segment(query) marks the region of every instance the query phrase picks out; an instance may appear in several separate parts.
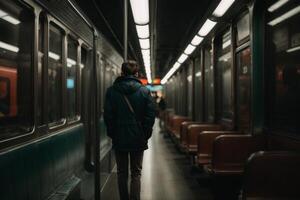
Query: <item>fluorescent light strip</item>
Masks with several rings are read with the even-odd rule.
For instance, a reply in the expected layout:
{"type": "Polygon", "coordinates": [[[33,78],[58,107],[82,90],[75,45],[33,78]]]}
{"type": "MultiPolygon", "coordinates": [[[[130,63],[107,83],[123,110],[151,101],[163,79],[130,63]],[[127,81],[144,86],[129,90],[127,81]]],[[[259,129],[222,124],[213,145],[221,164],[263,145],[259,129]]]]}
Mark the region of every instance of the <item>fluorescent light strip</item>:
{"type": "Polygon", "coordinates": [[[0,41],[0,48],[4,49],[17,53],[19,52],[19,48],[18,47],[4,42],[0,41]]]}
{"type": "Polygon", "coordinates": [[[204,38],[197,35],[194,35],[196,36],[192,39],[191,44],[195,46],[197,46],[202,42],[204,38]]]}
{"type": "Polygon", "coordinates": [[[9,15],[7,13],[0,9],[0,18],[2,18],[4,16],[9,15]]]}
{"type": "Polygon", "coordinates": [[[298,47],[291,48],[285,51],[289,53],[292,52],[299,50],[300,50],[300,46],[296,46],[298,47]]]}
{"type": "Polygon", "coordinates": [[[5,20],[10,23],[14,25],[17,25],[21,22],[15,18],[8,15],[1,18],[4,20],[5,20]]]}
{"type": "Polygon", "coordinates": [[[178,68],[182,65],[180,63],[176,62],[166,75],[164,77],[161,81],[161,84],[165,84],[171,76],[175,73],[177,69],[180,69],[178,68]]]}
{"type": "Polygon", "coordinates": [[[184,51],[185,54],[190,55],[192,52],[193,54],[193,52],[196,48],[196,47],[190,44],[189,44],[184,51]]]}
{"type": "Polygon", "coordinates": [[[299,13],[300,13],[300,6],[298,6],[294,8],[282,15],[273,20],[268,23],[269,25],[274,26],[282,22],[295,15],[299,13]]]}
{"type": "Polygon", "coordinates": [[[150,49],[150,40],[148,39],[139,39],[140,45],[142,50],[143,49],[150,49]]]}
{"type": "Polygon", "coordinates": [[[213,16],[218,17],[222,17],[231,6],[234,2],[236,0],[221,0],[221,1],[215,10],[214,9],[213,16]]]}
{"type": "Polygon", "coordinates": [[[180,64],[184,63],[184,62],[188,57],[188,55],[184,54],[183,54],[178,58],[177,62],[182,63],[180,64]]]}
{"type": "Polygon", "coordinates": [[[49,52],[48,55],[49,57],[55,60],[59,60],[60,58],[60,56],[59,55],[52,52],[49,52]]]}
{"type": "Polygon", "coordinates": [[[207,35],[208,35],[208,34],[214,27],[217,23],[217,22],[212,21],[208,19],[206,21],[201,28],[198,33],[199,35],[203,37],[207,35]]]}
{"type": "Polygon", "coordinates": [[[278,1],[268,8],[269,13],[270,12],[273,12],[281,7],[289,1],[290,0],[280,0],[278,1]]]}
{"type": "Polygon", "coordinates": [[[137,33],[139,38],[149,38],[150,34],[149,33],[149,25],[145,25],[141,26],[140,25],[136,25],[136,27],[137,33]]]}
{"type": "Polygon", "coordinates": [[[142,25],[143,24],[148,24],[149,22],[149,0],[130,0],[131,7],[135,23],[138,24],[142,25]]]}
{"type": "Polygon", "coordinates": [[[76,61],[72,59],[68,58],[67,59],[67,67],[73,67],[71,66],[76,65],[76,61]]]}

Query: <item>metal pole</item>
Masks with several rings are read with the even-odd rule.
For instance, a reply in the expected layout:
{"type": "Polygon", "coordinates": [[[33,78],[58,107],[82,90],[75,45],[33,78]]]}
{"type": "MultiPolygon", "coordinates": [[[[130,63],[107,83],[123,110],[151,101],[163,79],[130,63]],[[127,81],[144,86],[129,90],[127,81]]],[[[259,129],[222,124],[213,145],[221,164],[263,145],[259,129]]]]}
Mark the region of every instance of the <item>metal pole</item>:
{"type": "Polygon", "coordinates": [[[100,109],[98,109],[98,92],[97,67],[97,44],[98,34],[96,30],[94,30],[94,34],[93,45],[94,46],[93,53],[93,61],[92,76],[92,80],[93,80],[91,84],[93,94],[92,98],[93,102],[92,119],[92,123],[93,133],[95,136],[95,153],[94,157],[95,169],[95,200],[100,200],[101,196],[100,191],[100,144],[100,131],[97,124],[99,115],[100,114],[96,112],[100,109]]]}
{"type": "Polygon", "coordinates": [[[128,54],[127,50],[128,48],[128,0],[124,0],[124,56],[123,54],[124,58],[124,62],[128,61],[127,60],[128,54]]]}

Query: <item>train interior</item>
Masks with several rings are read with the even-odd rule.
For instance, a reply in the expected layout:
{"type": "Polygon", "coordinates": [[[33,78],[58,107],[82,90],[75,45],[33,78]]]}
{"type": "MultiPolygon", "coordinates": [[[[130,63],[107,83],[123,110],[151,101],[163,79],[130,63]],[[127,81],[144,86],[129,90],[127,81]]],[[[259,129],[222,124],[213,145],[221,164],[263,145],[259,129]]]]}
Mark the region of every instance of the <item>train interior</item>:
{"type": "Polygon", "coordinates": [[[148,149],[144,152],[141,192],[141,200],[275,200],[300,199],[299,181],[300,177],[300,15],[300,2],[296,0],[191,0],[180,1],[164,0],[125,0],[119,1],[81,0],[0,0],[0,200],[121,200],[118,191],[118,176],[112,140],[108,137],[103,115],[107,89],[113,85],[117,77],[122,76],[121,67],[124,60],[136,60],[140,67],[139,80],[150,91],[156,108],[156,117],[148,149]]]}

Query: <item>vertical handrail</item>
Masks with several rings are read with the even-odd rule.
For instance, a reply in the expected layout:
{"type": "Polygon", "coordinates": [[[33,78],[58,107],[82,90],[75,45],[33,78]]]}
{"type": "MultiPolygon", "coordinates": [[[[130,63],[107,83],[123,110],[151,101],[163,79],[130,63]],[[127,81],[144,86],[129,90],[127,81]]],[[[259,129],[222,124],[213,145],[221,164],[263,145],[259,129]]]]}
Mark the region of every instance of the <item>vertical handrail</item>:
{"type": "Polygon", "coordinates": [[[127,60],[128,54],[127,48],[128,50],[128,0],[124,0],[124,42],[123,40],[124,44],[124,62],[128,61],[127,60]]]}

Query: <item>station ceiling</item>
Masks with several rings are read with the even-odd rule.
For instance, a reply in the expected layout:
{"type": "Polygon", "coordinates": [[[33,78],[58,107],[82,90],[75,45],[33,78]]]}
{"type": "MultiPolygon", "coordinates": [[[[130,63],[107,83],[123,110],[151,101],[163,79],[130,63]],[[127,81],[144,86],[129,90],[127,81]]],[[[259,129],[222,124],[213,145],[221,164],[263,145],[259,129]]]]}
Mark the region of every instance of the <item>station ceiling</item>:
{"type": "MultiPolygon", "coordinates": [[[[173,64],[190,40],[198,30],[198,25],[206,14],[209,7],[213,6],[220,0],[149,0],[150,4],[150,27],[150,31],[153,36],[153,43],[152,47],[154,51],[154,62],[152,67],[155,77],[162,78],[173,64]]],[[[123,0],[75,0],[78,5],[82,10],[98,28],[113,45],[122,56],[123,52],[123,0]]],[[[128,23],[129,43],[129,57],[137,60],[142,64],[142,59],[137,35],[130,7],[129,8],[129,19],[128,23]]]]}

